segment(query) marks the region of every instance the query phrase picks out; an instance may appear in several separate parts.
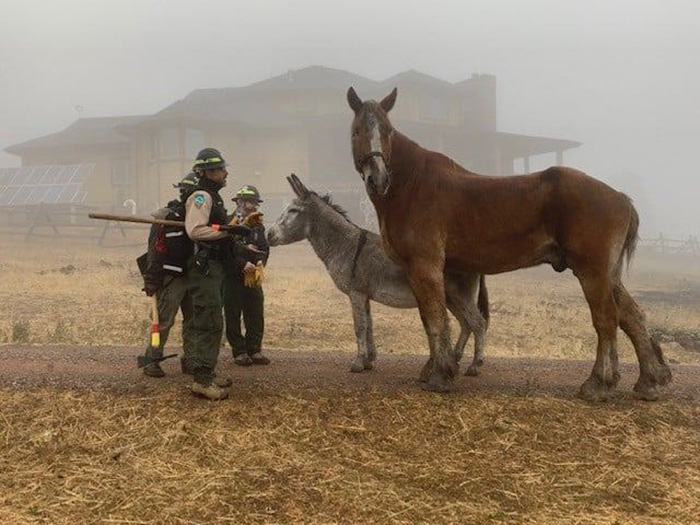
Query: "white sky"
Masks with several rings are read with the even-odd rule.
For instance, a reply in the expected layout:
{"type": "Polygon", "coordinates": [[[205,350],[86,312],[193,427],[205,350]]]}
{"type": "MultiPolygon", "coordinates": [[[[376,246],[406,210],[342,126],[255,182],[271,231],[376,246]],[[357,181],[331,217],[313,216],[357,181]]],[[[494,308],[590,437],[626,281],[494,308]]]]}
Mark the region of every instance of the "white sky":
{"type": "MultiPolygon", "coordinates": [[[[0,0],[0,148],[63,128],[80,116],[74,107],[83,106],[82,117],[153,113],[196,88],[245,85],[292,69],[314,64],[344,69],[379,80],[411,67],[453,82],[469,77],[474,71],[498,76],[499,130],[583,141],[583,146],[565,155],[565,162],[609,182],[636,198],[646,234],[700,234],[700,166],[696,152],[700,138],[700,2],[685,0],[522,0],[430,1],[388,0],[337,2],[329,0],[288,1],[46,0],[0,0]]],[[[554,162],[553,156],[533,159],[532,169],[543,168],[554,162]]],[[[17,165],[17,158],[0,152],[0,166],[17,165]]]]}

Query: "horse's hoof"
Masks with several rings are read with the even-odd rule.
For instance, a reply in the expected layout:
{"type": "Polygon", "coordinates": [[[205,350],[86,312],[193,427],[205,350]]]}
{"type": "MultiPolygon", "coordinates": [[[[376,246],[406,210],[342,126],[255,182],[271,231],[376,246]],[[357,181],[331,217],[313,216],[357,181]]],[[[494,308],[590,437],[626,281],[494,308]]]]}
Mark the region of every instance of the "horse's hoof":
{"type": "Polygon", "coordinates": [[[466,376],[477,377],[479,373],[478,372],[478,367],[472,364],[467,369],[464,375],[466,376]]]}
{"type": "Polygon", "coordinates": [[[375,367],[374,366],[373,362],[369,361],[371,362],[365,362],[363,365],[363,369],[366,370],[371,370],[375,367]]]}
{"type": "Polygon", "coordinates": [[[661,395],[655,386],[646,386],[638,389],[635,385],[634,392],[635,398],[645,401],[656,401],[660,399],[661,395]]]}
{"type": "Polygon", "coordinates": [[[577,397],[583,400],[591,402],[602,402],[606,401],[611,397],[611,389],[594,377],[589,377],[581,386],[577,395],[577,397]]]}
{"type": "Polygon", "coordinates": [[[364,371],[365,370],[365,366],[361,363],[353,362],[351,366],[350,371],[354,373],[360,373],[364,371]]]}

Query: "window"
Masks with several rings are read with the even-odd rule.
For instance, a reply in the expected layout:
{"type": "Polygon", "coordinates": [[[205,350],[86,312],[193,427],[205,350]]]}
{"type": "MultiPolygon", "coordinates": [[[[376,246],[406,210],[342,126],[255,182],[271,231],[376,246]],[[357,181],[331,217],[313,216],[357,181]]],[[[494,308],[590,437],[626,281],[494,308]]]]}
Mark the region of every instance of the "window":
{"type": "Polygon", "coordinates": [[[185,133],[186,153],[186,158],[191,159],[195,159],[200,150],[204,149],[205,139],[204,134],[201,130],[187,128],[185,133]]]}
{"type": "Polygon", "coordinates": [[[113,159],[111,163],[111,177],[112,185],[117,186],[128,185],[130,181],[130,165],[128,159],[113,159]]]}
{"type": "Polygon", "coordinates": [[[160,157],[163,159],[171,159],[179,157],[179,151],[178,128],[164,128],[160,130],[160,157]]]}

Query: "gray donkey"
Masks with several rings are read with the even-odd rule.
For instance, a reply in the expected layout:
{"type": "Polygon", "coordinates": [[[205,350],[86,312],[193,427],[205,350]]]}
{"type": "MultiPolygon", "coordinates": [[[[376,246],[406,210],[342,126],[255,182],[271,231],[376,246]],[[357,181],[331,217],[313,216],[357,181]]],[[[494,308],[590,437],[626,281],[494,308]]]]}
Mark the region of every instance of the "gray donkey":
{"type": "MultiPolygon", "coordinates": [[[[352,307],[358,353],[351,367],[352,373],[372,369],[376,354],[372,329],[370,300],[396,308],[417,308],[417,303],[402,268],[392,261],[382,248],[380,236],[359,227],[350,221],[343,209],[332,201],[330,195],[321,196],[305,187],[295,174],[286,178],[297,196],[269,229],[267,235],[270,246],[284,245],[308,239],[316,254],[321,259],[337,288],[349,296],[352,307]]],[[[447,272],[445,281],[447,306],[460,324],[461,332],[455,347],[458,362],[462,355],[470,333],[475,332],[475,347],[473,360],[465,375],[476,376],[484,360],[484,341],[489,319],[488,296],[483,276],[447,272]]]]}

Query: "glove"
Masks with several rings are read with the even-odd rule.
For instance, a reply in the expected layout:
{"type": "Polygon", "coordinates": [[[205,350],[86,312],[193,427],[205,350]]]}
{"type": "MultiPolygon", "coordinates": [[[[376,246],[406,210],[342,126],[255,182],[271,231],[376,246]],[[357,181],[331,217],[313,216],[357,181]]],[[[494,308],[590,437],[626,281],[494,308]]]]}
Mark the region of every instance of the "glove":
{"type": "Polygon", "coordinates": [[[255,226],[262,226],[263,224],[262,218],[264,214],[259,211],[250,214],[243,220],[243,225],[251,228],[255,226]]]}
{"type": "Polygon", "coordinates": [[[261,287],[263,278],[263,266],[262,262],[258,262],[256,266],[254,271],[247,273],[244,272],[244,286],[254,288],[261,287]]]}

